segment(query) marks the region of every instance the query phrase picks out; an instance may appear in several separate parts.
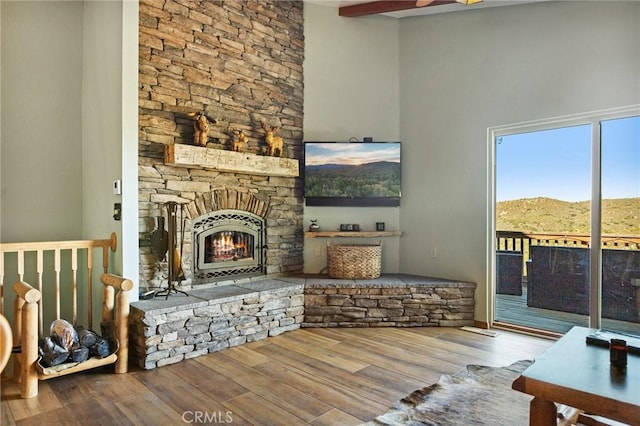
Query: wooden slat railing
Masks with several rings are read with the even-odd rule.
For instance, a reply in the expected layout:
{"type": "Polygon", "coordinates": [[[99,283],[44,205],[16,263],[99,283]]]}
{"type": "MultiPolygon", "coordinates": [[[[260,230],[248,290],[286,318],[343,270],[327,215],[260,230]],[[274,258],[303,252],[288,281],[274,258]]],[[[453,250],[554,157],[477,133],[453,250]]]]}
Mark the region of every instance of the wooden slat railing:
{"type": "MultiPolygon", "coordinates": [[[[56,318],[61,318],[61,274],[63,267],[62,263],[63,253],[69,251],[71,258],[71,284],[72,318],[73,324],[76,325],[78,320],[78,259],[79,253],[86,254],[87,290],[88,328],[92,328],[93,308],[93,249],[102,249],[103,273],[108,272],[109,262],[109,251],[115,252],[117,245],[117,239],[114,232],[109,239],[38,242],[0,243],[0,314],[4,312],[4,286],[6,266],[5,261],[5,255],[13,253],[16,257],[17,281],[24,281],[25,275],[25,256],[34,253],[36,260],[35,272],[36,276],[36,288],[42,293],[45,279],[44,263],[45,253],[53,257],[53,270],[46,272],[52,274],[53,285],[55,294],[54,313],[56,318]]],[[[43,330],[43,307],[40,303],[38,307],[39,335],[43,330]]]]}
{"type": "Polygon", "coordinates": [[[4,283],[7,272],[18,277],[13,286],[16,296],[14,303],[13,342],[20,346],[20,351],[14,359],[14,373],[21,382],[21,397],[28,398],[37,395],[38,389],[37,381],[69,374],[104,365],[115,363],[115,373],[127,372],[128,356],[128,335],[129,293],[134,286],[131,280],[109,273],[109,251],[115,252],[117,245],[116,235],[112,234],[110,239],[16,243],[0,243],[0,314],[4,309],[4,283]],[[62,314],[70,315],[69,319],[74,325],[81,325],[93,330],[93,288],[94,250],[101,250],[103,271],[99,280],[103,284],[101,326],[106,336],[112,336],[116,339],[112,348],[115,352],[102,359],[92,358],[77,365],[58,371],[50,371],[37,364],[38,352],[38,338],[43,336],[43,317],[54,315],[55,319],[62,318],[62,314]],[[87,303],[85,308],[79,298],[82,291],[87,292],[87,303]],[[79,310],[86,314],[86,318],[79,319],[79,310]],[[32,280],[36,287],[30,285],[26,280],[32,280]],[[86,273],[86,281],[81,277],[86,273]]]}
{"type": "MultiPolygon", "coordinates": [[[[528,233],[516,231],[496,231],[496,251],[515,251],[523,253],[523,262],[522,269],[524,278],[526,275],[526,263],[529,258],[529,247],[533,245],[555,246],[562,247],[578,247],[589,248],[591,239],[590,236],[585,234],[534,233],[528,233]]],[[[608,234],[602,236],[602,249],[630,250],[640,250],[640,235],[612,235],[608,234]]]]}
{"type": "MultiPolygon", "coordinates": [[[[590,247],[591,236],[584,234],[535,233],[529,233],[514,231],[496,231],[496,250],[519,251],[523,252],[531,245],[547,245],[573,247],[590,247]]],[[[640,235],[602,235],[602,248],[611,249],[640,250],[640,235]]]]}

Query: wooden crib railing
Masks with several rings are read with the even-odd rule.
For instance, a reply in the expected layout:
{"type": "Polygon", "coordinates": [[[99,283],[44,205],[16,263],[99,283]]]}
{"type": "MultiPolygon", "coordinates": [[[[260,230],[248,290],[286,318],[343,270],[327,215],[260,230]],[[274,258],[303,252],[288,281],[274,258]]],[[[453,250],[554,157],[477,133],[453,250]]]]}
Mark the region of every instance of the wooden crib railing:
{"type": "Polygon", "coordinates": [[[16,296],[14,304],[13,339],[15,345],[19,345],[19,352],[14,358],[14,377],[21,381],[21,397],[26,398],[36,396],[38,392],[38,381],[69,374],[108,364],[115,363],[115,373],[123,373],[127,372],[128,356],[128,334],[129,292],[133,287],[132,281],[108,272],[109,264],[109,250],[115,251],[117,246],[117,237],[113,233],[110,239],[19,243],[0,243],[0,311],[4,306],[5,265],[5,254],[14,254],[16,265],[9,265],[17,271],[17,280],[13,286],[16,296]],[[104,359],[91,359],[64,369],[57,369],[53,372],[42,368],[38,362],[38,339],[43,336],[43,306],[54,310],[55,319],[61,319],[62,303],[70,301],[71,307],[64,305],[65,310],[70,310],[72,318],[62,318],[71,322],[74,326],[79,324],[93,330],[93,249],[102,249],[102,264],[103,272],[100,277],[102,285],[102,323],[112,322],[117,351],[104,359]],[[87,322],[80,323],[78,317],[78,290],[81,285],[86,285],[87,301],[87,322]],[[36,287],[25,282],[25,267],[26,263],[35,263],[35,271],[30,271],[29,276],[35,276],[36,287]],[[53,286],[53,300],[42,300],[43,287],[53,286]],[[63,289],[61,276],[63,272],[70,276],[70,289],[63,289]],[[53,257],[53,270],[45,270],[45,256],[53,257]],[[32,252],[36,262],[25,262],[25,255],[32,252]],[[78,281],[79,272],[86,273],[86,280],[83,284],[78,281]],[[70,258],[70,262],[62,262],[63,255],[70,258]],[[70,263],[70,271],[66,271],[66,263],[70,263]]]}

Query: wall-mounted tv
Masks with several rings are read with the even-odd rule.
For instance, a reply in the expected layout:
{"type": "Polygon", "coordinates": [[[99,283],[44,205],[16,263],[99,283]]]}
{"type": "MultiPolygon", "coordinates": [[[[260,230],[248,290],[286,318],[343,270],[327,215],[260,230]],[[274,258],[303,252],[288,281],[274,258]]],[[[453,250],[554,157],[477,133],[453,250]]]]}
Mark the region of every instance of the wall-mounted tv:
{"type": "Polygon", "coordinates": [[[335,142],[305,142],[304,147],[304,193],[306,206],[399,206],[401,194],[401,142],[369,142],[365,143],[335,142]]]}

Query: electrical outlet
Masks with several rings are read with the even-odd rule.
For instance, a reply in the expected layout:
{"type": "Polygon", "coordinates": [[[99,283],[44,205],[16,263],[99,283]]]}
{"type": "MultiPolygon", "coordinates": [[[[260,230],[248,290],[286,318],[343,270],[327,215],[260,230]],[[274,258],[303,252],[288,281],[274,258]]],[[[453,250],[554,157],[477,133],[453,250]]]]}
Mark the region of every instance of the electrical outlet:
{"type": "Polygon", "coordinates": [[[322,256],[322,247],[315,247],[314,250],[314,256],[318,257],[322,256]]]}
{"type": "Polygon", "coordinates": [[[431,257],[433,258],[437,258],[437,249],[436,247],[432,247],[430,251],[431,257]]]}
{"type": "Polygon", "coordinates": [[[117,221],[121,220],[122,208],[122,207],[121,203],[114,203],[113,214],[113,219],[117,221]]]}

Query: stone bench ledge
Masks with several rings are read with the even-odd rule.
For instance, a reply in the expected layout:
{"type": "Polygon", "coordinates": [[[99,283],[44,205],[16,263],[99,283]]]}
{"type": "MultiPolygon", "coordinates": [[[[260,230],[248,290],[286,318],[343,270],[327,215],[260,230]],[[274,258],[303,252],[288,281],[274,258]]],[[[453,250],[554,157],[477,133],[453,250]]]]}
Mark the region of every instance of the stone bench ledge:
{"type": "Polygon", "coordinates": [[[323,275],[305,276],[305,288],[309,289],[314,288],[391,288],[418,287],[441,287],[464,288],[476,288],[476,283],[461,281],[405,274],[382,274],[379,278],[375,279],[350,280],[338,279],[333,279],[323,275]]]}
{"type": "Polygon", "coordinates": [[[301,294],[304,286],[304,280],[300,279],[282,278],[284,279],[265,279],[257,281],[249,281],[187,291],[188,297],[180,293],[172,294],[167,298],[163,296],[131,303],[131,309],[143,312],[147,315],[151,316],[197,308],[205,307],[212,304],[220,304],[244,299],[253,296],[258,297],[263,294],[276,294],[289,291],[301,294]]]}
{"type": "Polygon", "coordinates": [[[339,280],[320,275],[306,275],[230,281],[221,285],[202,287],[188,291],[189,296],[178,293],[132,303],[130,319],[131,354],[141,368],[151,369],[273,336],[302,327],[383,327],[452,326],[474,325],[475,283],[403,274],[386,274],[375,280],[339,280]]]}
{"type": "Polygon", "coordinates": [[[373,327],[464,326],[474,325],[475,283],[405,274],[385,274],[378,278],[371,280],[346,280],[332,279],[325,276],[307,276],[305,286],[305,319],[301,327],[373,327]]]}

